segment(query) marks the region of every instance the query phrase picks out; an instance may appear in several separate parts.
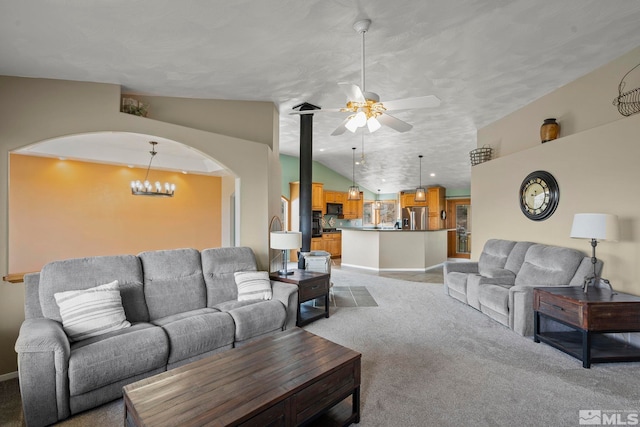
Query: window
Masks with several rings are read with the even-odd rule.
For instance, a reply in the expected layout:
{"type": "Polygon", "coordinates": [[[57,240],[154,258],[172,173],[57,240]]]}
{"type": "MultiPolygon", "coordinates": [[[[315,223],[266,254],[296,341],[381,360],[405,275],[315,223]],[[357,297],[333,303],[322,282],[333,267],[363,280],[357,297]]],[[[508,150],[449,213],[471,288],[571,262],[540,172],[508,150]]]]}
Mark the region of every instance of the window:
{"type": "Polygon", "coordinates": [[[397,209],[398,205],[396,200],[380,200],[381,207],[380,210],[374,210],[373,205],[376,201],[365,201],[363,207],[363,227],[370,227],[377,226],[383,228],[392,228],[398,219],[397,209]]]}

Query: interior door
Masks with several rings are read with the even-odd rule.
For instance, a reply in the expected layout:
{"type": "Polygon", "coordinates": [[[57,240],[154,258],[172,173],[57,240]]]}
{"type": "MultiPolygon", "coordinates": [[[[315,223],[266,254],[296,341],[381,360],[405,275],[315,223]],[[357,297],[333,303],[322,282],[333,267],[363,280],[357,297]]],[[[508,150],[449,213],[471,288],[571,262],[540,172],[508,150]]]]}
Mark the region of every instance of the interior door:
{"type": "Polygon", "coordinates": [[[447,215],[448,245],[447,256],[450,258],[464,258],[469,259],[471,250],[471,207],[470,198],[460,199],[447,200],[447,215]]]}

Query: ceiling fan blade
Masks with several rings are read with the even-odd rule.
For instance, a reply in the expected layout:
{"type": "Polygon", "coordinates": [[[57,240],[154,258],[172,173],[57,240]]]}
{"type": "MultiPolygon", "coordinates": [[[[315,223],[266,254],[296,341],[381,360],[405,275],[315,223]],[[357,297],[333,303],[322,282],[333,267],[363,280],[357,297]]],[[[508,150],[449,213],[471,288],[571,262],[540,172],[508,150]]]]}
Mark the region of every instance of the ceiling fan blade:
{"type": "Polygon", "coordinates": [[[341,112],[343,111],[339,108],[334,108],[330,109],[326,109],[310,110],[297,111],[293,111],[288,114],[292,115],[299,115],[308,114],[333,112],[333,113],[337,112],[341,112]]]}
{"type": "Polygon", "coordinates": [[[350,119],[350,117],[348,117],[330,134],[333,136],[335,136],[342,135],[347,129],[345,125],[350,119]]]}
{"type": "Polygon", "coordinates": [[[341,88],[347,97],[348,101],[353,101],[363,103],[365,102],[365,98],[362,91],[360,87],[354,84],[342,82],[343,83],[338,83],[341,88]]]}
{"type": "Polygon", "coordinates": [[[440,99],[433,95],[426,96],[410,98],[382,102],[387,111],[410,109],[427,108],[431,108],[440,106],[440,99]]]}
{"type": "Polygon", "coordinates": [[[394,117],[387,114],[382,114],[377,117],[377,119],[380,123],[393,129],[400,133],[405,132],[411,130],[413,126],[412,125],[394,117]]]}

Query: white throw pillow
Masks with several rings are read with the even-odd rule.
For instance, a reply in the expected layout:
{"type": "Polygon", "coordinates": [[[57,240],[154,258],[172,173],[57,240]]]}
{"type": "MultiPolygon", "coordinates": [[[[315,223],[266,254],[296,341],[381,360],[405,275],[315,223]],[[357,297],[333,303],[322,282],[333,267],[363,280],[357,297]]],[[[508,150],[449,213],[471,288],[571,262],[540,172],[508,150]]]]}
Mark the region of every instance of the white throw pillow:
{"type": "Polygon", "coordinates": [[[272,299],[272,290],[268,272],[264,271],[249,271],[247,272],[235,272],[234,275],[238,291],[238,301],[253,300],[259,299],[262,300],[268,300],[272,299]]]}
{"type": "Polygon", "coordinates": [[[110,283],[85,290],[60,292],[53,295],[59,308],[64,330],[71,342],[78,341],[132,326],[126,319],[117,280],[110,283]]]}

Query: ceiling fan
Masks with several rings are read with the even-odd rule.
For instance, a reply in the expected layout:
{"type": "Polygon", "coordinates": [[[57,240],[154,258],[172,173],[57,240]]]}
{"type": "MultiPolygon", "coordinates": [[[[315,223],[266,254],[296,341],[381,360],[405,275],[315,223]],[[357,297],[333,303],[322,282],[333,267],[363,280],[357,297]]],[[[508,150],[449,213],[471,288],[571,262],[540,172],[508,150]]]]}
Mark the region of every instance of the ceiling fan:
{"type": "Polygon", "coordinates": [[[388,114],[387,111],[393,111],[422,108],[436,107],[440,105],[440,100],[434,95],[402,99],[391,101],[381,102],[377,93],[365,91],[365,35],[371,24],[371,20],[365,19],[354,22],[353,29],[362,35],[361,86],[349,83],[338,83],[347,97],[346,107],[338,108],[314,110],[302,110],[293,112],[290,114],[311,114],[323,112],[343,112],[352,113],[332,132],[333,136],[342,134],[347,130],[354,133],[360,128],[367,127],[369,133],[373,133],[385,125],[399,132],[405,132],[412,129],[412,125],[388,114]]]}

